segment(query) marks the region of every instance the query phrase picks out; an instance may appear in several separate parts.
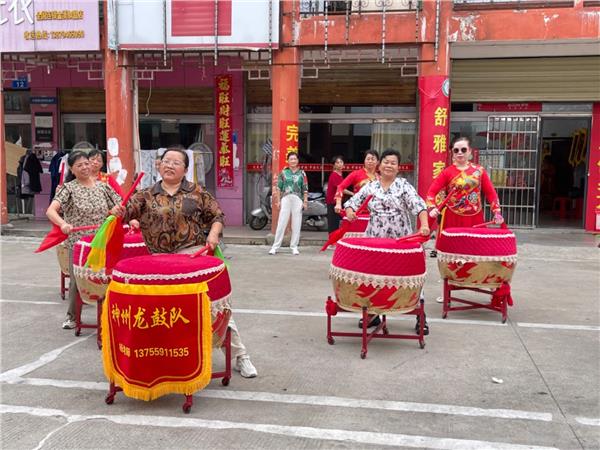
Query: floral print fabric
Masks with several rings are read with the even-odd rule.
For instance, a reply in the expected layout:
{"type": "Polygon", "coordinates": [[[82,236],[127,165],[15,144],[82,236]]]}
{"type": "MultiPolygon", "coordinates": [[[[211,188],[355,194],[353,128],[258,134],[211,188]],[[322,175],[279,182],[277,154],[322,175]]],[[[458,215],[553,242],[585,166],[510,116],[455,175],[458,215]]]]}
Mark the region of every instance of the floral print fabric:
{"type": "Polygon", "coordinates": [[[398,238],[412,233],[412,217],[427,209],[424,200],[419,196],[414,188],[405,178],[397,177],[387,190],[383,188],[380,181],[373,181],[365,186],[349,200],[344,204],[345,208],[351,207],[355,212],[370,194],[374,196],[369,203],[370,220],[365,233],[366,237],[398,238]]]}

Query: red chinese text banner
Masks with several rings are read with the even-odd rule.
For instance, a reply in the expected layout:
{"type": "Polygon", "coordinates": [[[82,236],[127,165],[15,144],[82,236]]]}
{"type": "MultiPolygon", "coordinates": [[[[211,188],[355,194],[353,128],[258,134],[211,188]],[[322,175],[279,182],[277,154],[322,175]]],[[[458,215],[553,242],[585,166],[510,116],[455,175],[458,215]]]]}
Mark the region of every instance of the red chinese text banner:
{"type": "Polygon", "coordinates": [[[585,231],[600,231],[600,103],[597,102],[593,104],[590,144],[590,151],[588,172],[589,174],[587,184],[587,199],[585,221],[585,231]]]}
{"type": "Polygon", "coordinates": [[[284,168],[287,164],[287,156],[290,152],[294,152],[298,153],[299,143],[299,121],[282,120],[280,123],[280,154],[279,160],[280,170],[284,168]]]}
{"type": "Polygon", "coordinates": [[[234,186],[233,165],[232,119],[232,75],[222,75],[216,77],[216,93],[215,106],[217,162],[217,187],[221,187],[230,188],[234,186]]]}
{"type": "Polygon", "coordinates": [[[171,285],[152,285],[126,284],[112,281],[108,288],[102,311],[102,350],[105,375],[109,381],[122,388],[126,396],[148,401],[170,393],[190,395],[208,385],[211,379],[212,330],[210,304],[206,283],[171,285]]]}
{"type": "Polygon", "coordinates": [[[450,110],[449,81],[447,76],[425,76],[419,78],[418,86],[420,99],[419,152],[418,193],[424,197],[434,178],[438,176],[446,166],[449,144],[448,140],[449,134],[450,110]]]}

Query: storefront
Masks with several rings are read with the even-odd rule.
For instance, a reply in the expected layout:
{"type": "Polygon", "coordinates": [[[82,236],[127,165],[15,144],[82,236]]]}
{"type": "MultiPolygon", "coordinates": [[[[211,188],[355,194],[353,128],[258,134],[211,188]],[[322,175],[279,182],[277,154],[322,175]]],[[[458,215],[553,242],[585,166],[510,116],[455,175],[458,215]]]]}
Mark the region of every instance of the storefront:
{"type": "Polygon", "coordinates": [[[452,66],[452,91],[451,138],[460,135],[472,137],[479,161],[489,172],[498,192],[504,216],[513,227],[566,227],[583,228],[590,188],[588,181],[593,102],[599,100],[598,81],[600,70],[600,57],[564,57],[559,58],[533,58],[478,60],[456,60],[452,66]]]}

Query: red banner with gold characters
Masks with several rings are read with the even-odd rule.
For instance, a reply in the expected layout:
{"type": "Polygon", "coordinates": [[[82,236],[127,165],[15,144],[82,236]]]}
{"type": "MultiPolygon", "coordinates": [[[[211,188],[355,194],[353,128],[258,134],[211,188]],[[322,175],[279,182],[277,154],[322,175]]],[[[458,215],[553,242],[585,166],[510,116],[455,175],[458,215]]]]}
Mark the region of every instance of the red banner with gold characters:
{"type": "Polygon", "coordinates": [[[232,121],[232,75],[221,75],[216,77],[216,94],[215,105],[217,164],[217,187],[221,187],[230,188],[234,186],[233,163],[232,121]]]}
{"type": "Polygon", "coordinates": [[[299,121],[282,120],[280,123],[280,145],[281,149],[280,156],[280,170],[284,168],[287,164],[287,153],[294,152],[298,153],[299,149],[299,121]]]}
{"type": "Polygon", "coordinates": [[[418,83],[420,103],[419,115],[420,119],[419,128],[419,160],[418,191],[421,196],[425,196],[434,178],[440,174],[446,165],[449,148],[450,101],[449,90],[449,80],[447,76],[421,76],[418,83]]]}
{"type": "Polygon", "coordinates": [[[212,329],[210,305],[206,283],[181,284],[177,285],[129,284],[112,281],[109,285],[102,312],[102,349],[105,374],[109,381],[122,388],[126,396],[148,401],[170,393],[190,395],[206,386],[211,380],[212,329]]]}
{"type": "Polygon", "coordinates": [[[587,195],[587,199],[585,219],[585,230],[595,232],[600,231],[600,102],[593,103],[590,143],[590,150],[588,162],[587,195]]]}

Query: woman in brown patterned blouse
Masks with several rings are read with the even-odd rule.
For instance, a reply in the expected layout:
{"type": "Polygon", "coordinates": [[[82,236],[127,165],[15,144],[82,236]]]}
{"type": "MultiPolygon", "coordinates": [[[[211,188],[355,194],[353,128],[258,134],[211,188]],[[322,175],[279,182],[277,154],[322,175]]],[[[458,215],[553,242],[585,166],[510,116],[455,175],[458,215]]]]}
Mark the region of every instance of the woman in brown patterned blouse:
{"type": "MultiPolygon", "coordinates": [[[[213,250],[218,244],[220,235],[223,229],[225,216],[215,198],[200,186],[185,179],[189,159],[184,149],[169,148],[162,155],[159,166],[159,172],[162,179],[153,186],[137,192],[128,203],[124,216],[131,226],[140,228],[147,246],[152,253],[191,253],[208,243],[213,250]],[[206,238],[204,231],[209,230],[206,238]]],[[[257,373],[240,338],[234,319],[230,318],[232,356],[237,360],[234,366],[245,378],[257,377],[257,373]]]]}

